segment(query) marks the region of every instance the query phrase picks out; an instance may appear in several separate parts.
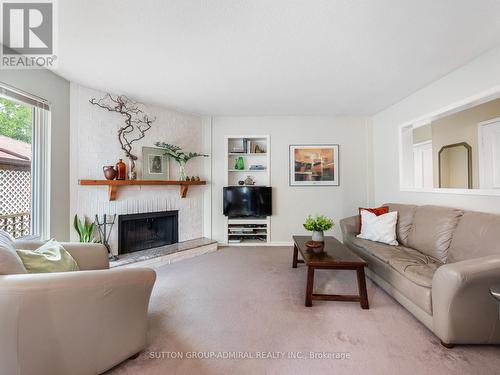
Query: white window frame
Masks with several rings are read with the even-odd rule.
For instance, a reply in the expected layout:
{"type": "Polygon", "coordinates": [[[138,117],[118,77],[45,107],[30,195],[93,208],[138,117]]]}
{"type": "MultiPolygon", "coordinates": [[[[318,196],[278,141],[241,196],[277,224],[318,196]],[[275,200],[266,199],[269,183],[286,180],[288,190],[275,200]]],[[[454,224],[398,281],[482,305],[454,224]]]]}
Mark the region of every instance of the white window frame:
{"type": "Polygon", "coordinates": [[[42,239],[50,239],[50,210],[51,202],[50,197],[51,167],[51,114],[49,102],[41,98],[0,82],[0,96],[18,103],[32,107],[33,117],[32,158],[31,171],[32,189],[31,228],[31,236],[42,239]]]}

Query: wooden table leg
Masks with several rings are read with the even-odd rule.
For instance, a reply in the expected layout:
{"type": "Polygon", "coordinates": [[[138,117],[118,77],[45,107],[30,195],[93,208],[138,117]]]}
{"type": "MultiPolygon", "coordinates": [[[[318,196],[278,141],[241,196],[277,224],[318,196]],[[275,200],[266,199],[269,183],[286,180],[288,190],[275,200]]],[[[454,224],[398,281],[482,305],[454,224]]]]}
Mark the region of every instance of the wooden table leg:
{"type": "Polygon", "coordinates": [[[305,306],[307,307],[311,307],[312,305],[312,297],[314,285],[314,268],[310,266],[308,266],[307,279],[306,293],[305,302],[305,306]]]}
{"type": "Polygon", "coordinates": [[[369,305],[367,293],[365,276],[364,269],[363,267],[357,269],[357,274],[358,288],[360,299],[360,304],[362,309],[369,309],[369,305]]]}
{"type": "Polygon", "coordinates": [[[295,268],[297,268],[298,253],[298,249],[296,244],[294,244],[293,257],[292,267],[295,268]]]}

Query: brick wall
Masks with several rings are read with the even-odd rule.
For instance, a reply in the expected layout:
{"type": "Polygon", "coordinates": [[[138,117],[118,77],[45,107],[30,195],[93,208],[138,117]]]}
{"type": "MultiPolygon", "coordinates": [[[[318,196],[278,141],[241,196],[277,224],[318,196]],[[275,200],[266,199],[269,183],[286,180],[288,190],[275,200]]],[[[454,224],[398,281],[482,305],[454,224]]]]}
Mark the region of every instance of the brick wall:
{"type": "MultiPolygon", "coordinates": [[[[89,103],[89,98],[101,98],[105,93],[71,83],[71,134],[70,138],[71,162],[70,182],[71,192],[71,218],[75,213],[93,218],[95,214],[121,214],[150,212],[166,210],[179,210],[179,235],[180,241],[202,237],[203,229],[204,191],[207,187],[193,187],[189,190],[187,198],[181,200],[178,186],[133,186],[121,188],[116,201],[109,202],[107,187],[101,186],[81,186],[77,184],[78,179],[103,179],[102,167],[106,165],[115,165],[119,158],[125,158],[117,140],[117,130],[123,123],[123,118],[117,114],[107,112],[89,103]]],[[[151,116],[157,118],[147,136],[133,145],[135,154],[140,157],[137,162],[138,178],[142,177],[142,146],[153,146],[156,141],[163,141],[181,146],[189,151],[208,152],[204,147],[203,130],[203,121],[201,117],[177,112],[156,106],[146,106],[146,112],[151,116]]],[[[208,171],[203,171],[203,160],[194,158],[187,166],[187,175],[198,175],[203,179],[208,178],[208,171]]],[[[176,161],[170,160],[170,179],[178,179],[178,167],[176,161]]],[[[118,230],[117,225],[113,230],[110,243],[113,251],[117,253],[117,238],[118,230]]],[[[71,240],[77,240],[76,232],[71,228],[71,240]]]]}

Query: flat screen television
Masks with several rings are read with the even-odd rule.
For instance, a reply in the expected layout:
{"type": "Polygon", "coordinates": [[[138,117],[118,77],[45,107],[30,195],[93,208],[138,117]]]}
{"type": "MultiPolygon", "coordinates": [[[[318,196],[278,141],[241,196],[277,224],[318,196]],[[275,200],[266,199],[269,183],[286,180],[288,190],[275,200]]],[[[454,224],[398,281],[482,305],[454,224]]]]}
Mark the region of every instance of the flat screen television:
{"type": "Polygon", "coordinates": [[[254,186],[232,186],[230,187],[224,187],[223,194],[223,211],[224,215],[232,218],[239,217],[262,217],[272,215],[272,187],[254,186]]]}

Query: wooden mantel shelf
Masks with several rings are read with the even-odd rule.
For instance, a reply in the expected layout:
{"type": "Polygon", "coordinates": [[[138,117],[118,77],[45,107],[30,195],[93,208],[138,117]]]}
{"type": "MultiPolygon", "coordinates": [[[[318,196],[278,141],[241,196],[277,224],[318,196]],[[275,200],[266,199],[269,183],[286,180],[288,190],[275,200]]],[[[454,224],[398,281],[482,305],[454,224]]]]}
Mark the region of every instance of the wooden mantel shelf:
{"type": "Polygon", "coordinates": [[[191,181],[169,180],[96,180],[82,179],[78,181],[80,185],[93,186],[108,186],[109,198],[110,202],[116,200],[118,188],[122,186],[141,185],[176,185],[180,186],[180,190],[181,198],[185,198],[187,195],[188,189],[190,185],[205,185],[207,181],[191,181]]]}

